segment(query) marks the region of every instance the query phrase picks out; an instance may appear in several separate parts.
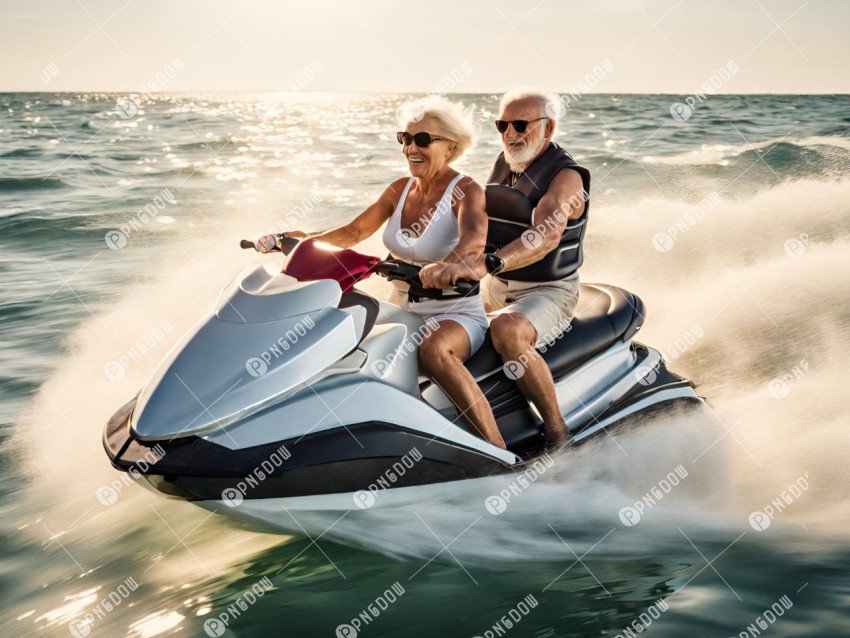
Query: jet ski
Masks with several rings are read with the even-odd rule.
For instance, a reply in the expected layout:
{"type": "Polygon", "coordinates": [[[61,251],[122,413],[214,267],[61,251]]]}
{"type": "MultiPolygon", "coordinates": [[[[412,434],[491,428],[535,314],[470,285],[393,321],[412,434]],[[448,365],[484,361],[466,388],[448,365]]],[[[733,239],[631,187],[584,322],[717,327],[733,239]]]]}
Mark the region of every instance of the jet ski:
{"type": "MultiPolygon", "coordinates": [[[[420,317],[363,292],[356,285],[374,273],[396,282],[420,299],[478,293],[478,282],[462,281],[451,291],[423,288],[415,265],[280,235],[280,250],[287,255],[282,272],[260,265],[246,269],[222,291],[215,306],[162,361],[140,393],[110,417],[102,441],[112,465],[164,496],[185,500],[268,531],[299,532],[291,512],[367,509],[380,489],[377,506],[400,502],[430,486],[525,471],[541,453],[542,421],[516,385],[517,372],[501,361],[489,337],[466,364],[490,403],[508,449],[500,449],[466,429],[443,390],[418,373],[417,348],[428,327],[420,317]]],[[[668,371],[659,352],[634,340],[647,315],[642,301],[632,293],[608,284],[582,284],[577,311],[569,329],[539,349],[552,372],[563,417],[577,444],[606,431],[628,417],[671,402],[703,402],[691,382],[668,371]]],[[[242,248],[253,248],[253,243],[243,239],[242,248]]]]}

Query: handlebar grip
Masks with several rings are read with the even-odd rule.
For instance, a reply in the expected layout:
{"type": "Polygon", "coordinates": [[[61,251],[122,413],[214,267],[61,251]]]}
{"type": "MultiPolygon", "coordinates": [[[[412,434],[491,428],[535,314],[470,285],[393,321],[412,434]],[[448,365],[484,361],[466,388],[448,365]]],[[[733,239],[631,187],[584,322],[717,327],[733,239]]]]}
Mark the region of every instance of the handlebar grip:
{"type": "Polygon", "coordinates": [[[288,236],[283,233],[278,236],[281,247],[281,252],[286,255],[287,255],[297,246],[301,239],[297,238],[288,236]]]}
{"type": "MultiPolygon", "coordinates": [[[[287,256],[299,243],[300,239],[288,236],[284,233],[281,233],[278,237],[281,248],[274,247],[270,249],[270,252],[281,252],[287,256]]],[[[243,249],[254,249],[255,245],[253,241],[246,239],[240,240],[240,247],[243,249]]]]}
{"type": "Polygon", "coordinates": [[[480,283],[479,281],[461,279],[456,282],[454,288],[458,293],[462,294],[466,294],[470,293],[474,291],[479,287],[480,283]]]}
{"type": "MultiPolygon", "coordinates": [[[[453,291],[461,295],[474,294],[478,294],[480,282],[479,281],[460,279],[454,285],[446,291],[453,291]]],[[[417,287],[424,291],[430,291],[439,293],[441,289],[433,289],[423,288],[418,275],[407,280],[413,287],[417,287]]]]}

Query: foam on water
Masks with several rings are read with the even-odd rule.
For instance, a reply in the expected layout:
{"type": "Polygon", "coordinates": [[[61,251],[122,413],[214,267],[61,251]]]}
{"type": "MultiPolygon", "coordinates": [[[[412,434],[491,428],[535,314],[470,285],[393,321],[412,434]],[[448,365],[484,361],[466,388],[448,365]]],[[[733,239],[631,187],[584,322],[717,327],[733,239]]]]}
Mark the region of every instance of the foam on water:
{"type": "MultiPolygon", "coordinates": [[[[759,163],[746,174],[713,166],[710,180],[698,167],[767,148],[784,134],[780,129],[744,148],[735,137],[710,132],[694,144],[672,137],[644,150],[655,158],[669,156],[670,165],[649,169],[664,182],[658,190],[636,162],[597,182],[581,279],[616,284],[639,294],[649,309],[639,340],[662,351],[672,370],[692,379],[710,404],[706,409],[671,410],[630,424],[557,456],[555,465],[516,495],[498,517],[487,511],[484,500],[516,477],[433,486],[430,492],[398,508],[353,509],[326,535],[385,554],[453,562],[444,545],[465,564],[494,567],[524,561],[555,561],[586,552],[627,560],[694,554],[684,538],[717,540],[720,549],[742,532],[775,548],[816,550],[846,538],[850,406],[846,399],[846,380],[850,375],[850,284],[847,277],[850,229],[850,183],[825,171],[817,177],[780,181],[759,163]],[[689,474],[630,527],[622,524],[620,509],[640,501],[680,464],[689,474]],[[750,513],[765,509],[804,474],[809,487],[760,532],[747,524],[750,513]],[[697,210],[698,202],[715,190],[720,202],[697,210]],[[667,180],[656,170],[682,171],[667,180]]],[[[116,159],[109,166],[116,179],[152,180],[151,193],[181,184],[181,205],[138,233],[122,257],[139,270],[122,289],[70,326],[57,367],[49,374],[3,450],[12,467],[3,486],[15,483],[2,515],[10,524],[7,570],[15,575],[38,571],[3,596],[23,629],[46,629],[60,634],[79,607],[131,576],[143,583],[137,605],[111,614],[98,629],[109,634],[153,635],[212,606],[196,589],[214,589],[221,579],[237,579],[245,565],[292,558],[268,548],[287,539],[242,530],[213,514],[148,493],[138,485],[123,485],[117,503],[104,506],[96,490],[124,476],[109,467],[99,442],[103,427],[113,411],[133,396],[162,357],[213,303],[221,288],[246,264],[280,259],[234,249],[239,238],[268,231],[310,191],[323,187],[321,203],[303,220],[303,230],[329,226],[363,208],[383,183],[398,174],[397,149],[374,151],[374,130],[349,145],[332,137],[349,119],[371,114],[390,123],[399,97],[346,101],[344,114],[293,110],[275,121],[257,122],[250,104],[173,98],[166,106],[171,112],[207,115],[216,140],[231,140],[219,159],[208,148],[192,134],[175,141],[158,129],[156,145],[134,137],[128,153],[154,158],[166,138],[189,165],[151,176],[116,159]],[[104,365],[132,348],[165,320],[172,328],[114,382],[104,376],[104,365]],[[265,139],[263,167],[238,160],[265,139]],[[246,123],[241,130],[226,118],[246,123]]],[[[77,190],[35,190],[36,182],[14,183],[6,191],[4,239],[18,242],[3,264],[19,258],[23,272],[43,277],[27,251],[57,229],[78,244],[57,242],[56,252],[79,258],[79,246],[102,248],[103,233],[130,218],[145,202],[132,201],[111,218],[103,209],[127,197],[126,184],[101,192],[113,199],[93,205],[84,194],[89,171],[79,166],[56,177],[77,190]]],[[[834,165],[846,167],[847,140],[813,130],[789,140],[802,149],[834,154],[834,165]]],[[[12,289],[25,311],[20,334],[30,338],[50,316],[51,305],[25,306],[28,283],[12,289]]],[[[100,129],[110,96],[81,96],[93,111],[81,119],[63,109],[64,130],[90,120],[100,129]]],[[[487,139],[467,160],[465,171],[482,179],[496,146],[487,139]]],[[[601,146],[601,132],[585,122],[569,131],[590,148],[601,146]]],[[[336,513],[299,519],[315,537],[339,517],[336,513]]],[[[23,345],[16,365],[32,379],[27,352],[23,345]]],[[[76,288],[99,280],[83,270],[71,283],[76,288]]],[[[22,164],[24,179],[42,179],[36,165],[22,164]]],[[[46,296],[58,282],[49,274],[41,284],[46,296]]],[[[383,255],[376,239],[361,250],[383,255]]],[[[379,291],[383,284],[374,277],[363,287],[379,291]]],[[[154,106],[145,117],[160,126],[154,106]]],[[[712,589],[688,589],[710,598],[712,589]]],[[[653,582],[673,577],[663,569],[653,582]]]]}
{"type": "MultiPolygon", "coordinates": [[[[451,547],[466,557],[514,559],[545,558],[560,542],[555,530],[576,549],[587,549],[608,529],[622,527],[618,510],[638,500],[680,463],[689,475],[627,534],[619,534],[618,550],[627,553],[639,545],[666,543],[680,526],[710,528],[742,526],[750,512],[762,509],[805,472],[811,488],[777,519],[774,529],[807,523],[814,533],[831,536],[841,531],[850,479],[843,470],[850,441],[842,382],[850,371],[846,272],[848,233],[845,211],[850,200],[850,184],[798,181],[719,204],[680,235],[667,253],[653,248],[653,235],[675,225],[689,207],[675,201],[647,197],[629,210],[610,208],[596,211],[583,280],[614,282],[639,294],[647,304],[649,318],[639,338],[666,353],[671,368],[693,379],[712,409],[675,411],[558,455],[556,466],[515,499],[506,512],[494,518],[484,507],[484,498],[503,489],[508,478],[436,487],[429,498],[402,508],[354,513],[335,526],[332,535],[391,554],[424,556],[437,550],[428,525],[446,542],[478,519],[451,547]],[[806,360],[807,372],[791,381],[789,395],[779,400],[769,393],[768,383],[793,369],[806,360]],[[804,253],[794,257],[785,250],[787,240],[806,235],[804,253]],[[675,341],[696,326],[700,335],[680,353],[675,341]],[[818,215],[807,215],[788,202],[803,202],[818,215]],[[598,250],[595,246],[615,243],[618,250],[598,250]],[[817,307],[817,317],[799,309],[817,307]]],[[[201,563],[180,546],[154,568],[165,582],[226,566],[229,559],[216,550],[222,527],[204,522],[208,515],[186,505],[155,499],[134,485],[124,487],[117,504],[105,508],[96,498],[96,490],[121,476],[106,466],[98,440],[109,414],[134,394],[154,365],[207,308],[228,279],[258,256],[231,250],[241,224],[225,220],[193,243],[163,252],[150,279],[129,290],[107,311],[87,322],[69,338],[70,353],[59,370],[42,388],[17,442],[31,482],[29,493],[40,501],[41,522],[53,531],[102,539],[94,559],[80,561],[88,568],[122,557],[121,538],[140,535],[170,536],[169,524],[179,521],[178,536],[192,531],[193,546],[205,556],[201,563]],[[174,328],[118,381],[104,379],[103,364],[126,350],[165,318],[174,328]],[[58,429],[77,431],[56,446],[58,429]]],[[[256,551],[271,539],[230,531],[226,544],[242,543],[245,551],[256,551]]],[[[321,518],[302,521],[320,533],[332,521],[321,518]]],[[[29,521],[38,536],[44,529],[29,521]]]]}

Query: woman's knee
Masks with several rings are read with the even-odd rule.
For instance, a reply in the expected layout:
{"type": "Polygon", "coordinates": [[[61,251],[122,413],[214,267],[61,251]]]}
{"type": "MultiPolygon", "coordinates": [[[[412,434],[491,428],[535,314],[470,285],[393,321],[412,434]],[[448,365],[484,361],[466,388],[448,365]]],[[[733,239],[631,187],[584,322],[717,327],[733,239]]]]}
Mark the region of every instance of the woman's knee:
{"type": "Polygon", "coordinates": [[[427,373],[436,372],[444,369],[451,364],[454,357],[453,353],[449,345],[444,340],[437,337],[437,333],[431,333],[422,343],[419,348],[419,360],[420,368],[427,373]]]}
{"type": "Polygon", "coordinates": [[[419,349],[419,360],[421,369],[427,371],[444,371],[460,365],[468,354],[469,348],[458,342],[458,332],[445,326],[441,326],[424,339],[419,349]]]}

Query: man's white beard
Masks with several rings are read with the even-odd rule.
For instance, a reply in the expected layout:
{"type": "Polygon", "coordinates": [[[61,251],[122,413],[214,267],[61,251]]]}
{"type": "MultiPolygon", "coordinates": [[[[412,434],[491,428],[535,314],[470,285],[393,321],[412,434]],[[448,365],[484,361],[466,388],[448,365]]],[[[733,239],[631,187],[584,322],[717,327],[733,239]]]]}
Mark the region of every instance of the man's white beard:
{"type": "Polygon", "coordinates": [[[520,150],[516,151],[507,146],[504,151],[504,157],[511,171],[515,173],[520,173],[524,172],[542,149],[545,139],[540,139],[538,143],[534,146],[527,144],[520,150]]]}

